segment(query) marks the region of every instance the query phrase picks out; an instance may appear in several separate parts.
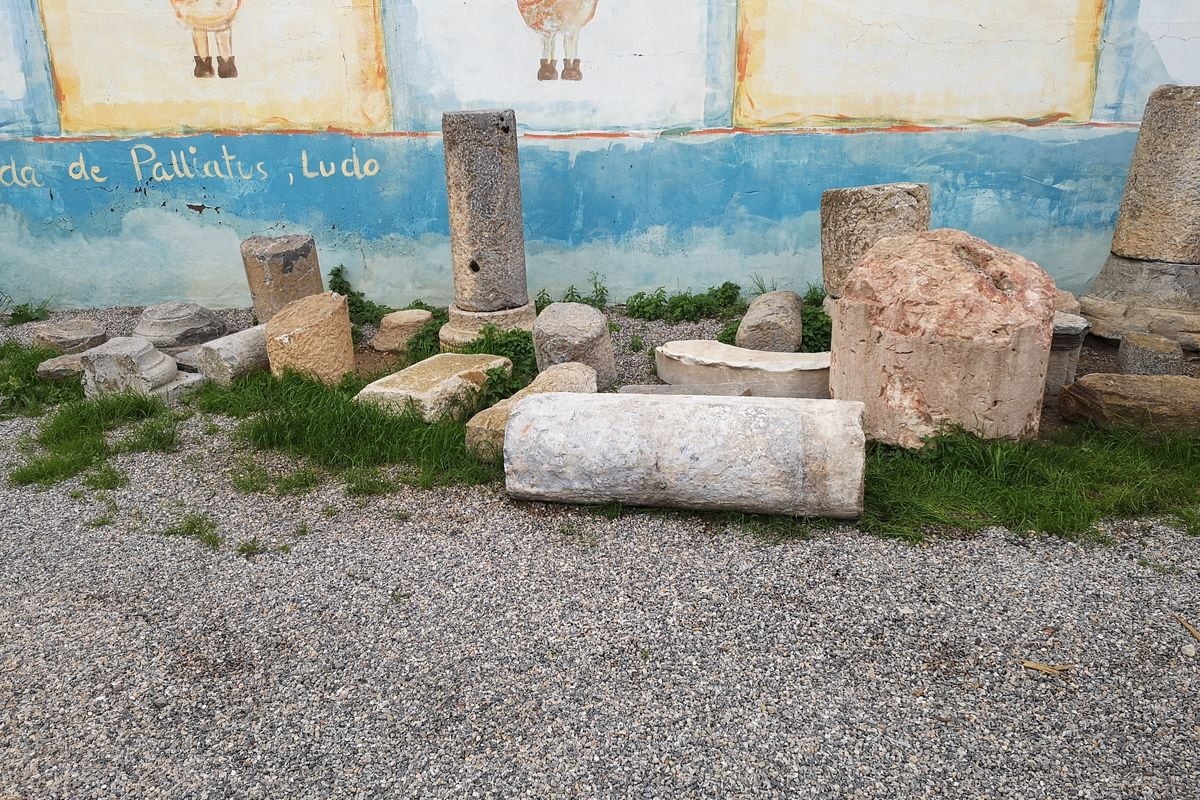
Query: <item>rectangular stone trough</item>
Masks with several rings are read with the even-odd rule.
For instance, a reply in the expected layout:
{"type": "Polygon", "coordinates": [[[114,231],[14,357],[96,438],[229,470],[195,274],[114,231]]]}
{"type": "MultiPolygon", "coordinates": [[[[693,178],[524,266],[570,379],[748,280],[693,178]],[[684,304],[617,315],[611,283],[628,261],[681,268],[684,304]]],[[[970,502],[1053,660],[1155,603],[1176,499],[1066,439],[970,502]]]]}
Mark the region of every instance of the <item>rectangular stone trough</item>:
{"type": "Polygon", "coordinates": [[[825,399],[829,397],[830,353],[789,353],[753,350],[733,346],[710,340],[687,340],[666,343],[655,350],[656,373],[666,384],[740,384],[749,387],[753,396],[825,399]]]}
{"type": "Polygon", "coordinates": [[[865,452],[861,402],[786,398],[549,393],[528,396],[515,404],[506,427],[504,450],[506,489],[512,497],[531,500],[585,504],[605,503],[853,519],[862,513],[865,452]]]}

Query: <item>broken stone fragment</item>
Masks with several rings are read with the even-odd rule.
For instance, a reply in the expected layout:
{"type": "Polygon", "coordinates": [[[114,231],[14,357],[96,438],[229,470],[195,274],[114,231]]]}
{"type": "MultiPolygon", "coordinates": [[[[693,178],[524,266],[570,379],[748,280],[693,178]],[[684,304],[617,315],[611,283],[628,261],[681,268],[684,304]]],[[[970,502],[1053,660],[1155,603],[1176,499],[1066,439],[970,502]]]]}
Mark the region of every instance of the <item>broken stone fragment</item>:
{"type": "Polygon", "coordinates": [[[80,358],[84,371],[85,394],[90,397],[102,394],[130,391],[142,394],[150,394],[155,390],[176,380],[179,374],[174,359],[156,350],[149,340],[139,337],[116,337],[81,354],[80,358]]]}
{"type": "Polygon", "coordinates": [[[1088,320],[1080,316],[1059,311],[1054,314],[1054,330],[1048,362],[1045,387],[1045,394],[1049,397],[1057,397],[1063,386],[1074,382],[1083,343],[1089,328],[1088,320]]]}
{"type": "Polygon", "coordinates": [[[267,325],[263,324],[219,338],[200,346],[197,360],[199,371],[207,378],[220,385],[229,385],[236,379],[250,373],[269,369],[269,360],[267,350],[267,325]]]}
{"type": "Polygon", "coordinates": [[[792,353],[800,350],[803,327],[803,299],[793,291],[775,291],[761,294],[752,301],[737,330],[735,340],[738,347],[756,350],[792,353]]]}
{"type": "Polygon", "coordinates": [[[260,323],[266,323],[286,305],[305,296],[322,293],[324,289],[315,241],[311,235],[294,234],[276,237],[254,236],[241,243],[241,254],[256,317],[260,323]]]}
{"type": "Polygon", "coordinates": [[[912,183],[894,183],[857,187],[829,189],[823,193],[821,201],[821,243],[824,286],[828,297],[839,297],[849,271],[876,242],[885,237],[928,231],[931,217],[931,193],[928,185],[912,183]]]}
{"type": "Polygon", "coordinates": [[[884,239],[874,246],[850,273],[833,318],[833,347],[829,387],[834,398],[864,401],[866,431],[869,439],[910,448],[920,447],[926,438],[956,426],[985,438],[1021,439],[1037,436],[1052,338],[1056,289],[1050,277],[1033,262],[963,232],[946,229],[884,239]]]}
{"type": "Polygon", "coordinates": [[[1177,376],[1154,376],[1093,373],[1085,376],[1063,389],[1059,402],[1060,411],[1066,419],[1086,419],[1102,426],[1121,426],[1147,428],[1154,430],[1195,430],[1200,427],[1200,378],[1177,376]]]}
{"type": "Polygon", "coordinates": [[[539,370],[544,370],[555,364],[573,362],[588,364],[596,371],[598,388],[606,390],[616,382],[616,362],[607,319],[599,309],[579,303],[552,303],[538,316],[533,328],[534,349],[539,370]]]}
{"type": "Polygon", "coordinates": [[[412,406],[426,422],[436,422],[445,418],[460,419],[473,411],[479,395],[487,380],[488,370],[500,368],[511,375],[512,363],[507,358],[490,355],[470,355],[444,352],[369,384],[355,398],[356,402],[369,403],[400,414],[412,406]]]}
{"type": "Polygon", "coordinates": [[[1184,364],[1182,348],[1177,342],[1169,338],[1150,334],[1132,332],[1125,335],[1118,349],[1117,361],[1120,372],[1127,375],[1178,375],[1182,373],[1184,364]]]}
{"type": "Polygon", "coordinates": [[[267,324],[266,333],[268,361],[272,372],[277,377],[291,371],[310,375],[328,384],[335,384],[355,369],[354,350],[347,300],[344,296],[331,292],[305,296],[290,303],[273,316],[267,324]]]}
{"type": "Polygon", "coordinates": [[[224,320],[213,312],[197,304],[173,301],[147,307],[143,311],[133,331],[133,335],[149,340],[160,351],[170,353],[179,351],[224,335],[226,328],[224,320]]]}
{"type": "Polygon", "coordinates": [[[532,394],[555,392],[593,393],[597,391],[596,372],[590,365],[573,362],[552,365],[537,376],[528,386],[506,399],[489,408],[482,410],[469,420],[466,427],[466,444],[469,450],[482,458],[493,458],[503,452],[505,429],[512,407],[521,399],[532,394]]]}
{"type": "Polygon", "coordinates": [[[771,397],[789,397],[823,399],[829,396],[830,353],[782,353],[745,349],[710,340],[686,340],[665,343],[655,350],[656,371],[660,379],[669,384],[737,384],[751,387],[752,396],[771,397]]]}
{"type": "Polygon", "coordinates": [[[80,352],[58,356],[44,361],[37,366],[37,376],[43,380],[58,381],[63,381],[71,379],[79,379],[82,375],[84,370],[80,352]]]}
{"type": "Polygon", "coordinates": [[[69,319],[41,322],[30,325],[34,345],[56,349],[65,354],[77,354],[103,343],[108,339],[103,326],[86,318],[69,319]]]}
{"type": "Polygon", "coordinates": [[[411,309],[392,312],[381,319],[378,332],[371,340],[370,345],[373,349],[383,352],[400,352],[406,349],[410,340],[427,324],[433,319],[432,312],[421,309],[411,309]]]}
{"type": "Polygon", "coordinates": [[[527,396],[514,404],[505,433],[505,487],[512,497],[539,501],[594,504],[616,502],[633,505],[840,518],[856,518],[862,511],[865,452],[861,403],[787,398],[674,396],[551,393],[527,396]]]}

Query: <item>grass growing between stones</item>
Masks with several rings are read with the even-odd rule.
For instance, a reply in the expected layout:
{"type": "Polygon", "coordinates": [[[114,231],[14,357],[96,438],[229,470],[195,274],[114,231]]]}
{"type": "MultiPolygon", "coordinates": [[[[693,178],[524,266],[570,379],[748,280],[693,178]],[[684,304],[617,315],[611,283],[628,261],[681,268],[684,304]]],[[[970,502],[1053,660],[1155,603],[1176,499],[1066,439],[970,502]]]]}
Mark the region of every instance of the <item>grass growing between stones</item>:
{"type": "Polygon", "coordinates": [[[220,548],[222,541],[217,529],[217,525],[208,514],[191,513],[186,515],[175,524],[167,528],[157,531],[159,535],[170,537],[180,537],[194,539],[212,551],[220,548]]]}
{"type": "Polygon", "coordinates": [[[984,441],[963,433],[938,438],[920,453],[873,445],[868,452],[864,515],[859,527],[872,533],[912,540],[948,530],[978,531],[989,526],[1003,526],[1015,532],[1033,531],[1075,538],[1099,538],[1094,526],[1103,519],[1169,515],[1182,522],[1194,535],[1200,531],[1200,436],[1180,434],[1154,437],[1132,430],[1106,431],[1079,425],[1028,443],[984,441]]]}
{"type": "Polygon", "coordinates": [[[0,344],[0,416],[22,415],[34,416],[42,413],[46,406],[82,399],[83,391],[80,381],[51,382],[40,379],[36,372],[38,364],[61,353],[52,348],[29,347],[10,341],[0,344]]]}

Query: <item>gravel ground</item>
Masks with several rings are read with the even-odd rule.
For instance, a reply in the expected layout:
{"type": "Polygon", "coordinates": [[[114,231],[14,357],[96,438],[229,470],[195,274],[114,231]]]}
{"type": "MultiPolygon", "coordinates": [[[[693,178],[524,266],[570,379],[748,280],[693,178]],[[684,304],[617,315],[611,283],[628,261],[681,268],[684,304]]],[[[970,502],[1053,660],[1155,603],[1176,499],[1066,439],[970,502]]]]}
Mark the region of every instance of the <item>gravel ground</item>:
{"type": "MultiPolygon", "coordinates": [[[[240,493],[230,484],[230,468],[248,455],[231,437],[234,421],[197,416],[183,423],[179,452],[116,457],[130,484],[112,492],[91,492],[74,479],[45,492],[4,486],[0,505],[0,798],[576,798],[903,797],[1200,798],[1200,658],[1178,615],[1200,626],[1200,540],[1151,522],[1112,524],[1110,546],[1087,545],[993,531],[977,537],[906,546],[843,528],[778,543],[699,515],[648,513],[609,519],[578,509],[511,503],[497,487],[412,490],[356,502],[331,480],[299,499],[240,493]],[[157,532],[195,511],[210,514],[225,541],[218,551],[157,532]],[[1024,659],[1077,666],[1056,678],[1021,668],[1024,659]],[[254,538],[270,550],[242,557],[236,545],[254,538]]],[[[615,335],[623,381],[647,379],[627,345],[632,332],[615,335]]],[[[36,420],[0,420],[0,442],[17,443],[35,430],[36,420]]],[[[647,325],[637,331],[647,346],[694,334],[647,325]]],[[[280,472],[291,463],[278,455],[256,455],[257,462],[280,472]]],[[[17,447],[0,447],[0,472],[19,461],[17,447]]]]}

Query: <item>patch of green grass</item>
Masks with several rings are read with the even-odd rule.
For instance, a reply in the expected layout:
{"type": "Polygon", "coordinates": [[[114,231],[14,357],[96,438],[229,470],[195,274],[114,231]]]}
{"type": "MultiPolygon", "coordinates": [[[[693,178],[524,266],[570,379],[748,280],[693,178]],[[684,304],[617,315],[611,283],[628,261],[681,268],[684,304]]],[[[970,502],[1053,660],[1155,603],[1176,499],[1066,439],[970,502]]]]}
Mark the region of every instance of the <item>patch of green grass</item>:
{"type": "Polygon", "coordinates": [[[706,292],[694,294],[687,291],[668,296],[663,286],[650,293],[638,292],[628,298],[625,305],[625,311],[628,316],[643,319],[662,319],[669,322],[696,321],[703,319],[727,319],[745,314],[746,304],[742,298],[740,286],[731,282],[727,282],[717,287],[710,287],[706,292]]]}
{"type": "Polygon", "coordinates": [[[308,467],[300,467],[293,471],[281,476],[275,481],[274,490],[277,495],[297,495],[306,493],[320,484],[321,476],[319,472],[308,467]]]}
{"type": "Polygon", "coordinates": [[[236,553],[248,558],[263,554],[269,551],[269,546],[256,538],[240,541],[235,549],[236,553]]]}
{"type": "Polygon", "coordinates": [[[823,306],[825,295],[823,286],[811,284],[803,296],[802,317],[802,337],[801,352],[825,352],[831,349],[832,322],[823,306]]]}
{"type": "Polygon", "coordinates": [[[628,348],[630,352],[640,352],[644,349],[645,345],[643,340],[640,336],[635,334],[636,335],[631,336],[628,348]]]}
{"type": "Polygon", "coordinates": [[[346,297],[351,321],[354,325],[370,324],[378,326],[382,317],[396,309],[377,303],[366,298],[363,292],[355,290],[347,279],[345,265],[340,265],[329,272],[328,286],[330,290],[346,297]]]}
{"type": "Polygon", "coordinates": [[[1200,436],[1180,434],[1152,437],[1138,431],[1122,430],[1105,431],[1085,426],[1077,426],[1032,442],[983,441],[961,432],[933,440],[922,452],[872,445],[868,451],[864,516],[859,526],[877,534],[915,540],[927,534],[955,530],[975,531],[998,524],[1016,532],[1033,531],[1070,537],[1095,538],[1095,524],[1103,519],[1169,514],[1182,519],[1194,519],[1200,476],[1200,436]]]}
{"type": "Polygon", "coordinates": [[[201,431],[207,435],[214,435],[220,433],[220,426],[210,420],[205,422],[201,431]]]}
{"type": "Polygon", "coordinates": [[[362,497],[382,495],[396,491],[399,485],[376,468],[362,467],[349,469],[345,473],[345,491],[348,496],[357,497],[362,497]]]}
{"type": "Polygon", "coordinates": [[[64,404],[42,424],[36,442],[45,450],[43,454],[31,456],[25,464],[9,472],[9,480],[16,485],[40,484],[49,485],[81,473],[104,462],[115,451],[107,443],[105,433],[130,423],[147,420],[165,413],[166,409],[161,399],[129,393],[111,394],[64,404]]]}
{"type": "MultiPolygon", "coordinates": [[[[590,290],[589,294],[584,294],[573,284],[568,287],[561,298],[560,302],[579,303],[591,306],[602,311],[607,307],[610,294],[605,282],[605,276],[594,272],[589,275],[590,290]]],[[[545,308],[555,302],[547,290],[543,288],[538,291],[534,302],[537,313],[541,313],[545,308]]]]}
{"type": "Polygon", "coordinates": [[[97,490],[110,490],[122,487],[128,484],[128,477],[108,463],[103,463],[92,472],[84,477],[83,482],[85,486],[97,490]]]}
{"type": "Polygon", "coordinates": [[[105,527],[114,523],[118,512],[118,507],[115,501],[106,495],[101,498],[105,505],[105,510],[98,515],[87,520],[85,524],[89,527],[94,528],[105,527]]]}
{"type": "Polygon", "coordinates": [[[299,538],[308,536],[311,533],[310,528],[307,522],[301,522],[296,528],[292,535],[299,538]]]}
{"type": "Polygon", "coordinates": [[[49,318],[49,301],[43,301],[37,304],[27,303],[16,304],[11,307],[6,325],[13,326],[29,322],[43,321],[49,318]]]}
{"type": "Polygon", "coordinates": [[[42,362],[61,354],[52,348],[28,347],[11,341],[0,344],[0,416],[10,416],[16,414],[30,416],[41,414],[46,406],[83,399],[82,383],[78,380],[69,380],[56,382],[43,380],[37,376],[37,366],[42,362]]]}
{"type": "Polygon", "coordinates": [[[401,510],[399,511],[393,512],[392,516],[395,521],[402,523],[410,521],[412,518],[412,514],[407,511],[401,510]]]}
{"type": "Polygon", "coordinates": [[[191,513],[186,515],[174,525],[158,531],[159,535],[171,537],[181,537],[193,539],[202,544],[210,550],[216,550],[220,547],[222,540],[218,533],[217,526],[214,520],[207,514],[191,513]]]}
{"type": "Polygon", "coordinates": [[[478,402],[479,407],[488,407],[524,388],[537,376],[538,370],[531,332],[521,330],[499,331],[492,326],[486,326],[479,337],[457,350],[462,353],[485,354],[507,357],[513,364],[510,376],[501,369],[489,370],[487,383],[478,402]]]}
{"type": "Polygon", "coordinates": [[[172,414],[160,414],[141,423],[130,433],[118,441],[115,448],[117,452],[173,452],[177,449],[178,439],[177,421],[172,414]]]}
{"type": "Polygon", "coordinates": [[[328,519],[336,517],[339,512],[337,507],[331,505],[327,505],[322,508],[322,515],[328,519]]]}
{"type": "Polygon", "coordinates": [[[269,487],[272,480],[267,470],[250,459],[243,459],[234,465],[230,473],[230,482],[239,491],[249,493],[265,492],[269,487]]]}

